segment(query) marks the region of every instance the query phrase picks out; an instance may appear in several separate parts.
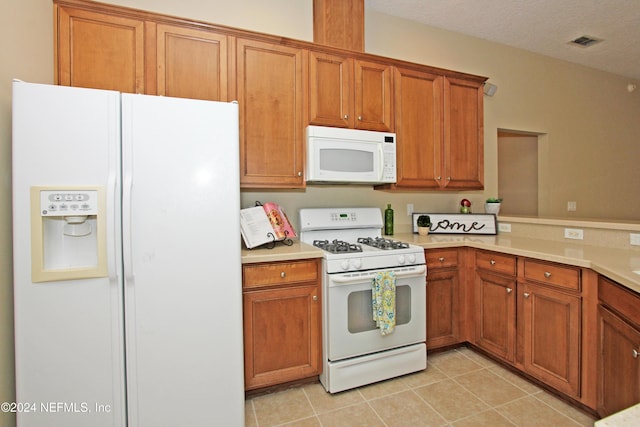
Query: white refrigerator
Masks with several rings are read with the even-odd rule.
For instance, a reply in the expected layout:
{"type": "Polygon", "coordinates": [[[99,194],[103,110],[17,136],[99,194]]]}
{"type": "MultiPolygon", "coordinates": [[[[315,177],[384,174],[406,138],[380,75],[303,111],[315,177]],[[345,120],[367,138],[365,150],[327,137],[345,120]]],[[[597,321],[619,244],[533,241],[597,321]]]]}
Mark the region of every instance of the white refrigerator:
{"type": "Polygon", "coordinates": [[[17,417],[19,427],[46,426],[142,426],[244,426],[244,400],[240,232],[238,104],[129,94],[109,91],[13,82],[13,232],[17,417]]]}

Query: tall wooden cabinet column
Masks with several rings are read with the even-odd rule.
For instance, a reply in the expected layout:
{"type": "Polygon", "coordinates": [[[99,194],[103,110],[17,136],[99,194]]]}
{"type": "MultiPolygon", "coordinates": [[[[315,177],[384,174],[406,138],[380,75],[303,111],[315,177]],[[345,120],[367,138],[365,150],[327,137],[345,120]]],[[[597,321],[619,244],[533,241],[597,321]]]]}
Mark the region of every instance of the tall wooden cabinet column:
{"type": "Polygon", "coordinates": [[[235,54],[236,95],[240,106],[240,155],[241,161],[240,182],[243,187],[291,188],[304,187],[304,123],[306,115],[304,90],[305,86],[304,80],[307,52],[303,49],[248,39],[237,38],[235,54]]]}

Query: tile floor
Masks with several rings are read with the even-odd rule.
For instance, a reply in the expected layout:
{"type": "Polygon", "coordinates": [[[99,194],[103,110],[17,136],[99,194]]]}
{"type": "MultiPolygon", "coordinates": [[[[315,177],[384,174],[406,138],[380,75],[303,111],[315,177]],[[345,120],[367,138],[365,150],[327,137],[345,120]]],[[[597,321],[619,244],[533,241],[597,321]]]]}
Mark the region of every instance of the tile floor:
{"type": "Polygon", "coordinates": [[[593,426],[594,418],[556,398],[542,389],[501,367],[490,360],[467,348],[461,348],[428,356],[428,370],[333,395],[327,394],[319,383],[312,384],[247,399],[245,403],[245,426],[250,427],[282,426],[293,427],[346,427],[361,426],[365,427],[420,426],[546,426],[593,426]]]}

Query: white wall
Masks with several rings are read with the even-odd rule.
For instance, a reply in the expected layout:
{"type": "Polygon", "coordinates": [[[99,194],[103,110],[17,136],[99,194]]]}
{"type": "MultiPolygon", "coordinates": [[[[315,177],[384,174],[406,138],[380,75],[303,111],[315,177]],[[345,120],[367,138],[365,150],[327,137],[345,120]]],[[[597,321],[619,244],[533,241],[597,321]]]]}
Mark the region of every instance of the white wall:
{"type": "MultiPolygon", "coordinates": [[[[485,192],[435,194],[431,193],[390,194],[352,186],[314,187],[299,191],[243,192],[243,206],[251,205],[255,200],[280,202],[297,225],[297,209],[304,206],[369,205],[384,207],[389,201],[396,209],[398,228],[409,227],[409,219],[403,213],[405,203],[414,203],[417,211],[443,212],[455,210],[461,197],[471,198],[476,211],[480,211],[485,194],[497,194],[497,128],[547,133],[541,164],[544,171],[540,192],[546,202],[541,208],[542,215],[565,215],[566,199],[576,200],[586,215],[640,219],[640,200],[636,197],[640,182],[640,168],[632,167],[640,152],[637,136],[640,132],[640,93],[628,94],[626,90],[627,79],[480,40],[419,25],[412,22],[375,13],[366,12],[365,45],[368,52],[486,76],[499,88],[494,98],[485,98],[485,192]],[[613,213],[603,211],[607,205],[617,206],[613,213]],[[601,203],[606,194],[607,203],[601,203]]],[[[0,402],[13,400],[13,329],[12,320],[10,180],[11,79],[15,77],[32,82],[49,83],[53,82],[53,49],[52,4],[50,0],[5,0],[5,13],[0,15],[0,167],[0,215],[0,387],[0,402]]],[[[181,0],[118,0],[111,3],[310,41],[312,37],[312,0],[181,0]]],[[[0,413],[0,425],[12,425],[12,415],[0,413]]]]}

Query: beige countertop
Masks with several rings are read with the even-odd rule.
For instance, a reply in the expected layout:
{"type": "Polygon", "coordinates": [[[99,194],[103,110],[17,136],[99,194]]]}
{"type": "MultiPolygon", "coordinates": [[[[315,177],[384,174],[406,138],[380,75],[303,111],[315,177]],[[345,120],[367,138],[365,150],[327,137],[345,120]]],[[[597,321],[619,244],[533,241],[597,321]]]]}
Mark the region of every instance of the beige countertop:
{"type": "MultiPolygon", "coordinates": [[[[508,234],[501,234],[493,236],[473,235],[435,235],[421,236],[411,233],[401,233],[393,236],[393,238],[420,246],[426,249],[463,246],[495,251],[582,267],[589,268],[623,285],[640,294],[640,274],[633,273],[640,270],[640,250],[606,248],[570,242],[563,242],[512,236],[508,234]]],[[[242,250],[242,263],[270,262],[322,257],[322,250],[295,240],[292,246],[278,244],[272,249],[259,248],[242,250]]]]}

